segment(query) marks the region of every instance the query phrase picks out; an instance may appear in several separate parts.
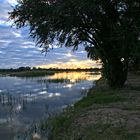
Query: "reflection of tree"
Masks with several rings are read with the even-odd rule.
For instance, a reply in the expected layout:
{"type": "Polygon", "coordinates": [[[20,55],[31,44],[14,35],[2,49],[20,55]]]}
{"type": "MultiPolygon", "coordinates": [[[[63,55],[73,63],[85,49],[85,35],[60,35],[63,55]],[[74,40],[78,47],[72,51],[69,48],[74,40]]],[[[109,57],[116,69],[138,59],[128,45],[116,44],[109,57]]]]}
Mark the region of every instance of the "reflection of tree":
{"type": "Polygon", "coordinates": [[[38,83],[45,83],[47,86],[48,88],[49,83],[69,83],[71,81],[67,79],[61,79],[57,78],[59,79],[55,78],[57,79],[44,79],[40,80],[42,79],[37,80],[38,83]]]}

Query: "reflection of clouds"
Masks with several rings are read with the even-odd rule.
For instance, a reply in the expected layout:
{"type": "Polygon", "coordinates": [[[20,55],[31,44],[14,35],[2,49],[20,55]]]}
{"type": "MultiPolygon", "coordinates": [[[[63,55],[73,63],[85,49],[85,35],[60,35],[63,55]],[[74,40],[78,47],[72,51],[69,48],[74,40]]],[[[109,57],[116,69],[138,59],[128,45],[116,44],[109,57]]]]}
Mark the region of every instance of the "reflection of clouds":
{"type": "Polygon", "coordinates": [[[85,87],[80,88],[83,90],[85,90],[85,87]]]}
{"type": "MultiPolygon", "coordinates": [[[[12,129],[15,125],[16,127],[16,128],[20,127],[22,130],[23,128],[24,123],[23,125],[15,116],[10,116],[12,117],[4,118],[0,118],[0,123],[1,125],[5,125],[7,126],[2,126],[5,127],[8,131],[10,128],[10,133],[11,131],[11,127],[12,129]],[[7,124],[8,124],[9,125],[7,125],[7,124]]],[[[17,129],[13,129],[13,132],[17,130],[17,129]]]]}
{"type": "Polygon", "coordinates": [[[22,107],[19,103],[15,108],[16,113],[17,112],[21,111],[22,107]]]}
{"type": "Polygon", "coordinates": [[[41,135],[37,133],[33,133],[32,135],[33,139],[41,139],[41,135]]]}
{"type": "Polygon", "coordinates": [[[46,91],[40,91],[40,92],[32,94],[24,94],[23,97],[26,101],[34,101],[40,99],[44,99],[56,97],[61,96],[61,93],[49,93],[46,91]]]}
{"type": "Polygon", "coordinates": [[[0,124],[2,124],[7,123],[7,119],[3,118],[0,118],[0,124]]]}
{"type": "Polygon", "coordinates": [[[73,84],[68,84],[64,86],[62,87],[64,88],[72,88],[73,84]]]}
{"type": "Polygon", "coordinates": [[[36,92],[40,90],[38,87],[37,89],[33,89],[33,92],[36,92]]]}
{"type": "Polygon", "coordinates": [[[27,88],[31,89],[32,87],[32,85],[26,85],[25,88],[27,88]]]}
{"type": "Polygon", "coordinates": [[[18,82],[16,82],[15,81],[14,86],[18,86],[22,84],[18,82]]]}
{"type": "Polygon", "coordinates": [[[53,97],[57,97],[61,96],[61,93],[49,93],[48,97],[52,98],[53,97]]]}
{"type": "MultiPolygon", "coordinates": [[[[58,109],[63,109],[69,105],[80,99],[82,95],[81,93],[82,89],[88,89],[92,84],[92,82],[87,80],[87,81],[84,80],[77,83],[68,82],[66,83],[50,83],[46,84],[46,82],[43,82],[45,79],[48,80],[47,78],[50,78],[51,76],[47,77],[46,75],[46,77],[26,78],[10,77],[4,78],[6,77],[0,78],[4,80],[3,81],[1,80],[0,86],[0,90],[2,91],[6,84],[6,89],[9,89],[8,95],[6,95],[10,97],[9,103],[0,106],[0,110],[2,114],[4,117],[2,118],[7,118],[5,117],[10,116],[9,120],[8,120],[6,125],[4,124],[6,128],[8,123],[9,124],[14,127],[12,128],[16,128],[16,130],[20,131],[20,129],[25,129],[25,126],[29,125],[32,121],[43,117],[48,113],[54,112],[58,112],[58,109]],[[20,83],[21,86],[17,86],[13,87],[13,85],[15,84],[13,83],[20,83]],[[31,85],[33,86],[29,89],[26,87],[31,85]],[[21,124],[18,129],[18,123],[22,123],[21,124]],[[17,92],[19,89],[19,95],[17,92]],[[16,90],[12,91],[13,88],[16,90]],[[43,83],[41,83],[41,79],[43,83]],[[40,82],[37,81],[40,80],[40,82]]],[[[61,73],[61,74],[56,75],[60,78],[62,78],[62,75],[66,77],[71,79],[76,80],[85,75],[84,73],[79,73],[80,75],[79,76],[73,73],[67,73],[67,77],[66,74],[61,73]],[[76,75],[76,77],[72,76],[76,75]]],[[[34,132],[34,138],[37,138],[37,136],[34,132]]],[[[91,77],[95,75],[90,75],[91,77]]]]}
{"type": "Polygon", "coordinates": [[[0,93],[4,91],[2,90],[0,90],[0,93]]]}
{"type": "Polygon", "coordinates": [[[45,91],[42,91],[37,94],[41,95],[46,94],[49,92],[45,91]]]}

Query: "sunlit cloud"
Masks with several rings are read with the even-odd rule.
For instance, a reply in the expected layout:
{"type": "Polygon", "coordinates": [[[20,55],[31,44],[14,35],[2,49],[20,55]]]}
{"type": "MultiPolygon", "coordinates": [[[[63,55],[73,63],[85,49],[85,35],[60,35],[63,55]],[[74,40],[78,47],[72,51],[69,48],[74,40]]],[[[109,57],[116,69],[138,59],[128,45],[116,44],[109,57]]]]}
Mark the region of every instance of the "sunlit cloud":
{"type": "Polygon", "coordinates": [[[74,59],[70,59],[69,61],[65,63],[63,62],[59,62],[51,64],[43,65],[36,66],[37,68],[41,67],[39,68],[70,68],[74,69],[81,68],[101,68],[101,64],[96,62],[97,61],[85,60],[80,60],[74,59]]]}

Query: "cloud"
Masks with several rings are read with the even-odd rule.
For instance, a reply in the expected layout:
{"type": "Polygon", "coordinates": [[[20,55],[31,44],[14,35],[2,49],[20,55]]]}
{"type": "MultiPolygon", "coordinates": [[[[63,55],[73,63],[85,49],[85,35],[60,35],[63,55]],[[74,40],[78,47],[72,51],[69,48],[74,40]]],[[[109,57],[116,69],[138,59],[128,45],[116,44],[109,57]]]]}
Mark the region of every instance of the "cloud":
{"type": "MultiPolygon", "coordinates": [[[[16,0],[0,0],[0,68],[12,68],[10,67],[16,68],[22,66],[35,66],[46,65],[50,66],[53,64],[67,64],[62,66],[65,66],[71,64],[71,63],[78,63],[82,65],[82,62],[84,62],[84,66],[87,61],[87,57],[83,47],[79,48],[79,50],[75,52],[72,51],[72,48],[58,47],[60,46],[55,45],[53,49],[49,51],[46,55],[41,53],[41,49],[40,48],[35,46],[35,44],[31,38],[29,36],[29,28],[26,28],[18,30],[14,27],[11,28],[12,21],[8,21],[8,11],[9,13],[12,9],[12,5],[13,6],[17,4],[16,0]],[[76,62],[72,61],[76,59],[76,62]]],[[[74,65],[76,66],[77,65],[73,64],[74,67],[74,65]]]]}
{"type": "Polygon", "coordinates": [[[6,0],[10,5],[14,6],[18,4],[17,1],[18,0],[6,0]]]}
{"type": "Polygon", "coordinates": [[[86,60],[71,59],[67,62],[58,62],[46,65],[39,65],[36,67],[40,68],[38,67],[43,68],[71,68],[75,69],[80,68],[95,68],[96,67],[101,68],[101,65],[96,63],[96,61],[86,60]]]}

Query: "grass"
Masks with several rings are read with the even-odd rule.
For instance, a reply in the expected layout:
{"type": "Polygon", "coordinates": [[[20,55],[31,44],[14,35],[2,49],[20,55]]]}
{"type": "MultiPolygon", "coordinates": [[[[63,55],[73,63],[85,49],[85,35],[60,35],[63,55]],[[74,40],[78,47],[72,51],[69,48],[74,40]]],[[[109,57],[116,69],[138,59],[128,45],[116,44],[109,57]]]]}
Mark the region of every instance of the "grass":
{"type": "Polygon", "coordinates": [[[115,102],[120,102],[125,100],[125,98],[123,96],[119,95],[117,95],[116,91],[98,91],[94,92],[90,92],[89,91],[88,96],[85,97],[81,100],[75,104],[75,107],[79,107],[82,108],[90,106],[95,103],[96,104],[107,104],[115,102]]]}
{"type": "Polygon", "coordinates": [[[0,74],[5,76],[6,75],[11,76],[24,77],[34,77],[39,76],[52,75],[55,73],[52,71],[41,70],[39,71],[40,70],[35,71],[31,70],[33,71],[28,71],[14,72],[1,72],[0,74]]]}
{"type": "Polygon", "coordinates": [[[48,119],[42,123],[42,127],[44,131],[48,129],[48,140],[140,140],[140,103],[139,105],[140,98],[140,86],[135,87],[131,86],[127,86],[123,89],[109,89],[103,81],[99,81],[96,88],[90,89],[86,96],[81,100],[75,103],[73,107],[69,107],[62,113],[52,118],[48,119]]]}

